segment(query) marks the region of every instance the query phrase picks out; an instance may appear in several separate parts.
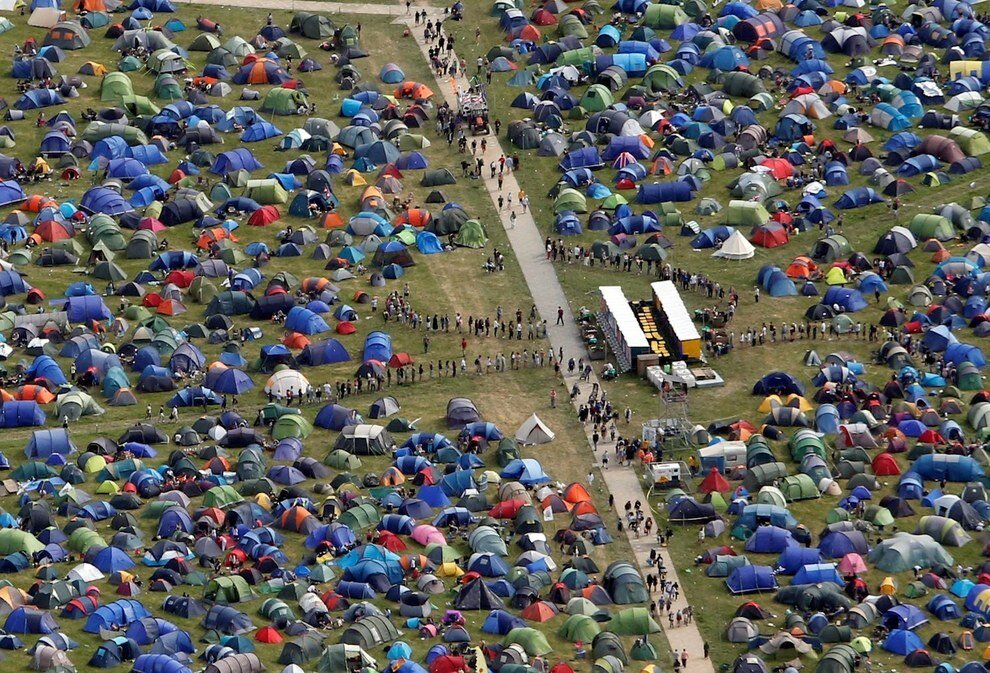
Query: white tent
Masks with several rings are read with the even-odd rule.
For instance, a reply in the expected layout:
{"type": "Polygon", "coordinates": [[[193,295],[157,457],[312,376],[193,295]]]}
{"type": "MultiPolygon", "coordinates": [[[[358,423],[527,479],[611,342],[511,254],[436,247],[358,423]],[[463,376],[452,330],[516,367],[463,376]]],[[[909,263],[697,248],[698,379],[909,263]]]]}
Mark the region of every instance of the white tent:
{"type": "Polygon", "coordinates": [[[515,438],[518,442],[526,444],[539,444],[551,442],[555,437],[555,433],[534,413],[525,421],[524,421],[515,434],[515,438]]]}
{"type": "Polygon", "coordinates": [[[749,259],[753,257],[755,253],[755,248],[743,235],[740,230],[736,230],[722,245],[719,249],[712,254],[713,257],[734,260],[740,260],[749,259]]]}
{"type": "Polygon", "coordinates": [[[65,12],[57,8],[45,7],[39,7],[32,12],[28,21],[28,26],[47,28],[52,28],[65,17],[65,12]]]}
{"type": "Polygon", "coordinates": [[[98,569],[94,566],[88,563],[81,563],[68,572],[67,577],[70,580],[81,580],[85,582],[92,582],[104,579],[105,575],[98,569]]]}

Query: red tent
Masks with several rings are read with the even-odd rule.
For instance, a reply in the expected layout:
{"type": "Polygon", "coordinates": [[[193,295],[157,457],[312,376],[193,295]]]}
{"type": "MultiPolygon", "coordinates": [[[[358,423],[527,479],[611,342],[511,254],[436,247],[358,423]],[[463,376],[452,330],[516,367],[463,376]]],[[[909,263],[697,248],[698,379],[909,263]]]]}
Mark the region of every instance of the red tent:
{"type": "Polygon", "coordinates": [[[707,494],[713,492],[727,493],[731,491],[731,487],[729,483],[716,468],[712,468],[709,473],[700,484],[699,489],[700,493],[707,494]]]}
{"type": "Polygon", "coordinates": [[[266,226],[280,219],[280,214],[277,208],[273,205],[265,205],[252,213],[248,220],[248,224],[254,226],[266,226]]]}
{"type": "Polygon", "coordinates": [[[255,637],[258,642],[272,644],[281,643],[284,639],[276,629],[270,626],[266,626],[258,630],[255,637]]]}
{"type": "Polygon", "coordinates": [[[793,167],[791,163],[785,159],[781,158],[768,158],[760,165],[769,171],[774,178],[778,180],[785,179],[793,174],[793,167]]]}
{"type": "Polygon", "coordinates": [[[388,362],[388,366],[394,368],[399,368],[413,364],[413,361],[409,354],[405,352],[397,352],[399,353],[394,353],[388,362]]]}
{"type": "Polygon", "coordinates": [[[459,671],[468,671],[470,669],[463,656],[443,655],[436,658],[430,665],[429,669],[430,673],[456,673],[459,671]]]}
{"type": "Polygon", "coordinates": [[[339,323],[336,327],[336,331],[338,334],[345,335],[353,334],[356,332],[356,328],[353,323],[348,321],[344,321],[339,323]]]}
{"type": "Polygon", "coordinates": [[[884,452],[877,455],[872,462],[872,467],[873,471],[876,476],[893,476],[901,474],[901,470],[893,456],[890,453],[884,452]]]}
{"type": "Polygon", "coordinates": [[[782,246],[789,242],[789,237],[786,229],[779,223],[773,222],[755,227],[752,235],[750,241],[755,245],[767,248],[774,248],[782,246]]]}

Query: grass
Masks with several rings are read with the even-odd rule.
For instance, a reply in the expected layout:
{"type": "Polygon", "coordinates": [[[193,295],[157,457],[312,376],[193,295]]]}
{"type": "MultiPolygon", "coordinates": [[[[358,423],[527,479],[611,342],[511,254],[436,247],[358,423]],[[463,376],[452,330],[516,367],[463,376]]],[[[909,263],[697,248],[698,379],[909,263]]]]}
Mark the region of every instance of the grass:
{"type": "MultiPolygon", "coordinates": [[[[422,333],[391,322],[387,324],[365,304],[355,303],[351,296],[360,290],[379,294],[383,306],[386,294],[409,285],[411,303],[425,315],[491,316],[499,305],[508,313],[531,305],[531,298],[487,193],[475,182],[463,181],[443,188],[449,201],[460,203],[487,227],[490,244],[483,250],[460,249],[432,257],[415,255],[417,264],[402,279],[381,290],[369,289],[366,276],[343,284],[341,299],[359,311],[356,335],[338,337],[355,358],[350,362],[303,371],[313,385],[352,379],[365,335],[376,328],[390,331],[396,352],[407,351],[428,371],[429,362],[468,360],[468,373],[451,378],[418,377],[418,382],[376,393],[363,392],[341,401],[363,412],[379,394],[394,394],[402,405],[401,413],[421,430],[447,432],[443,415],[449,397],[470,396],[485,416],[509,434],[535,410],[558,435],[553,445],[524,452],[539,459],[560,484],[582,480],[589,466],[586,437],[565,406],[549,408],[549,390],[559,384],[549,367],[478,376],[471,375],[470,361],[516,350],[546,348],[545,342],[520,344],[453,333],[433,335],[429,356],[422,354],[422,333]],[[481,268],[495,247],[505,255],[507,271],[490,275],[481,268]],[[465,352],[460,347],[462,336],[468,342],[465,352]]],[[[371,56],[356,62],[366,82],[377,82],[379,69],[388,62],[399,63],[408,79],[429,83],[433,80],[418,50],[396,25],[365,15],[333,14],[336,24],[362,24],[362,42],[371,56]]],[[[170,394],[140,394],[137,407],[109,407],[102,417],[85,417],[71,426],[71,436],[80,450],[101,435],[116,438],[125,427],[144,417],[144,404],[156,409],[170,398],[170,394]]],[[[250,39],[264,23],[267,11],[183,5],[175,15],[191,29],[175,35],[176,44],[185,45],[196,36],[195,20],[200,14],[223,24],[226,36],[239,35],[250,39]]],[[[337,120],[340,103],[347,95],[334,80],[335,70],[313,40],[298,40],[325,69],[301,76],[321,115],[337,120]]],[[[70,283],[87,278],[83,269],[30,267],[27,280],[51,298],[61,297],[70,283]]],[[[118,57],[100,30],[92,31],[93,43],[85,50],[66,52],[66,59],[56,67],[60,73],[73,74],[85,60],[100,61],[113,70],[118,57]]],[[[327,275],[322,262],[308,259],[309,249],[302,258],[273,258],[264,271],[266,280],[282,270],[299,278],[327,275]]],[[[25,187],[29,193],[44,193],[60,201],[77,200],[93,182],[86,170],[79,182],[55,180],[25,187]]],[[[272,242],[277,229],[289,224],[296,228],[314,222],[286,215],[270,229],[250,227],[241,219],[236,233],[239,248],[256,241],[272,242]]],[[[28,158],[38,146],[45,130],[36,128],[29,113],[27,121],[10,123],[17,135],[17,147],[8,152],[28,158]]],[[[86,106],[99,107],[99,78],[83,77],[88,87],[62,107],[46,110],[47,117],[64,108],[79,120],[86,106]]],[[[281,326],[237,316],[236,326],[262,328],[265,338],[244,344],[243,355],[250,362],[257,358],[261,345],[281,339],[281,326]]],[[[87,661],[100,642],[81,631],[83,622],[60,619],[61,629],[81,644],[70,656],[78,666],[87,661]]],[[[275,153],[273,140],[246,145],[265,166],[263,173],[276,171],[299,152],[275,153]]],[[[24,461],[22,449],[32,434],[30,429],[12,429],[0,436],[0,447],[15,467],[24,461]]],[[[240,397],[240,413],[250,421],[265,402],[261,389],[267,376],[254,371],[255,390],[240,397]]],[[[612,561],[632,557],[626,537],[618,536],[614,544],[595,549],[593,557],[602,569],[612,561]]],[[[359,211],[362,188],[335,182],[344,220],[359,211]]],[[[318,429],[305,440],[305,454],[320,459],[330,451],[336,434],[318,429]]],[[[574,647],[555,635],[563,617],[536,626],[547,635],[558,659],[572,659],[574,647]]],[[[165,232],[172,248],[190,249],[199,234],[188,223],[165,232]]],[[[29,37],[43,38],[43,30],[27,27],[25,20],[14,16],[16,28],[4,36],[6,45],[20,44],[29,37]]],[[[446,145],[437,142],[423,151],[433,167],[446,166],[457,172],[446,145]]],[[[429,190],[418,186],[419,174],[407,172],[403,197],[413,194],[415,206],[421,204],[429,190]]],[[[271,670],[282,669],[276,661],[282,646],[257,644],[257,654],[271,670]]],[[[201,320],[205,306],[188,303],[188,312],[169,321],[180,328],[201,320]]],[[[284,550],[294,562],[304,554],[300,536],[287,533],[284,550]]],[[[153,77],[132,72],[135,94],[152,96],[153,77]]],[[[120,254],[115,260],[130,277],[147,267],[146,260],[124,260],[120,254]]],[[[419,640],[413,632],[403,632],[419,660],[434,642],[419,640]]],[[[359,476],[383,471],[390,462],[383,458],[365,460],[359,476]]],[[[256,611],[265,597],[237,606],[251,616],[257,627],[265,624],[256,611]]],[[[270,120],[285,132],[303,123],[299,117],[277,117],[270,120]]],[[[196,638],[204,632],[195,621],[169,618],[196,638]]],[[[469,631],[479,637],[484,614],[467,614],[469,631]]],[[[28,589],[33,581],[30,571],[8,577],[18,587],[28,589]]],[[[239,86],[229,98],[212,101],[226,107],[259,104],[237,100],[239,86]]],[[[0,93],[13,103],[17,96],[12,79],[0,84],[0,93]]],[[[221,347],[196,340],[210,362],[217,358],[221,347]]],[[[138,517],[145,539],[150,540],[157,522],[138,517]]],[[[106,603],[116,598],[113,587],[103,581],[97,582],[106,603]]],[[[179,424],[190,424],[200,415],[198,410],[183,409],[179,424]]],[[[190,72],[200,72],[206,54],[192,53],[190,72]]],[[[240,146],[236,135],[229,135],[213,152],[240,146]]],[[[288,27],[292,12],[275,11],[274,23],[288,27]]],[[[548,538],[567,523],[562,516],[546,526],[548,538]]],[[[152,570],[140,565],[134,570],[148,586],[152,570]]],[[[145,462],[158,467],[171,451],[163,446],[158,457],[145,462]]],[[[146,595],[141,598],[157,615],[158,596],[146,595]]],[[[174,164],[152,167],[152,172],[166,178],[174,164]]],[[[15,497],[0,501],[9,513],[19,509],[15,497]]],[[[113,534],[106,521],[95,526],[106,540],[113,534]]],[[[604,492],[593,493],[600,511],[607,511],[604,492]]],[[[441,594],[433,601],[441,614],[449,597],[441,594]]],[[[198,597],[200,588],[176,587],[198,597]]],[[[435,140],[431,124],[421,131],[435,140]]],[[[317,409],[307,407],[303,412],[312,419],[317,409]]],[[[661,634],[653,639],[662,648],[666,647],[661,634]]],[[[78,487],[87,492],[95,486],[88,482],[78,487]]],[[[328,633],[328,642],[336,642],[339,635],[328,633]]],[[[314,481],[300,485],[312,491],[314,481]]],[[[179,426],[166,423],[169,433],[179,426]]],[[[376,174],[366,176],[372,185],[376,174]]],[[[116,300],[107,302],[116,311],[116,300]]],[[[161,107],[169,101],[154,100],[161,107]]],[[[410,551],[420,551],[413,542],[410,551]]]]}
{"type": "MultiPolygon", "coordinates": [[[[862,362],[871,363],[879,344],[845,335],[833,338],[741,347],[711,363],[727,381],[725,387],[690,392],[690,420],[703,426],[716,419],[746,419],[760,426],[765,415],[756,411],[761,399],[750,394],[753,383],[769,370],[785,370],[794,374],[807,385],[815,370],[802,365],[804,353],[813,347],[823,358],[833,351],[846,351],[862,362]]],[[[673,267],[704,274],[726,287],[735,287],[741,298],[735,320],[725,329],[738,336],[744,331],[772,321],[775,325],[802,323],[805,310],[819,300],[815,298],[764,298],[757,305],[753,293],[757,269],[768,263],[785,268],[796,255],[808,254],[819,234],[814,230],[794,236],[789,244],[773,250],[758,249],[754,259],[742,262],[727,262],[711,258],[707,251],[692,251],[687,240],[668,230],[667,235],[674,243],[669,261],[673,267]]],[[[740,603],[754,598],[777,614],[761,627],[762,632],[769,635],[782,628],[785,606],[772,605],[772,595],[731,597],[719,580],[707,579],[693,558],[714,544],[731,544],[741,553],[741,542],[723,539],[697,542],[694,529],[678,530],[670,549],[703,636],[712,644],[712,660],[717,665],[728,665],[747,648],[726,643],[724,629],[740,603]]],[[[652,278],[602,267],[560,263],[557,272],[573,308],[597,306],[599,285],[621,285],[629,298],[646,298],[652,278]]],[[[917,191],[901,197],[902,205],[897,224],[907,225],[914,216],[953,201],[969,207],[971,197],[982,194],[987,173],[984,169],[937,188],[922,187],[917,178],[910,181],[917,191]]],[[[521,152],[524,168],[516,177],[532,198],[532,210],[542,234],[556,238],[552,198],[545,198],[560,176],[556,158],[538,157],[534,151],[521,152]]],[[[487,3],[469,2],[465,20],[451,27],[468,62],[499,42],[497,19],[488,16],[487,3]],[[475,28],[482,29],[482,39],[475,41],[475,28]]],[[[891,211],[882,204],[845,212],[843,231],[854,250],[861,250],[870,258],[876,239],[894,223],[891,211]]],[[[617,407],[631,406],[636,415],[631,431],[620,425],[620,433],[637,434],[635,422],[658,416],[660,404],[653,388],[629,374],[603,386],[617,407]]],[[[488,89],[494,117],[507,129],[511,121],[525,118],[529,111],[512,108],[510,103],[523,90],[505,85],[510,74],[496,74],[488,89]]],[[[838,498],[828,497],[788,505],[795,517],[816,534],[838,498]]],[[[713,197],[725,206],[731,197],[727,188],[739,171],[712,172],[697,197],[713,197]]],[[[893,286],[880,305],[873,304],[853,317],[864,325],[877,324],[890,299],[905,302],[907,286],[893,286]]],[[[703,227],[724,223],[724,211],[710,216],[697,215],[694,202],[678,204],[684,220],[695,220],[703,227]]],[[[982,566],[980,541],[949,552],[964,566],[982,566]]],[[[911,254],[916,282],[923,282],[935,268],[929,254],[919,249],[911,254]]],[[[826,120],[817,122],[816,139],[830,138],[843,150],[850,147],[826,120]]],[[[856,186],[874,186],[850,164],[850,187],[829,187],[829,203],[844,190],[856,186]]],[[[934,621],[918,631],[924,641],[937,630],[959,635],[959,625],[934,621]]],[[[866,381],[881,386],[892,372],[883,365],[868,367],[866,381]]],[[[714,304],[703,295],[688,292],[682,295],[690,311],[714,304]]],[[[899,658],[876,650],[873,662],[885,668],[898,668],[904,664],[899,658]]],[[[606,235],[602,232],[587,232],[566,241],[586,248],[606,235]]],[[[755,65],[790,70],[794,64],[775,54],[755,65]]],[[[875,141],[869,145],[875,155],[890,133],[867,126],[875,141]]],[[[829,55],[839,80],[851,69],[841,56],[829,55]]],[[[776,122],[778,109],[759,113],[759,122],[771,129],[776,122]]],[[[954,657],[938,657],[957,666],[980,655],[962,652],[954,657]]],[[[945,244],[952,255],[964,255],[970,246],[957,240],[945,244]]],[[[884,575],[873,570],[863,577],[875,592],[884,575]]],[[[564,135],[584,128],[583,120],[565,119],[564,135]]],[[[959,338],[986,348],[986,341],[965,329],[959,338]]],[[[874,495],[875,502],[890,492],[897,479],[886,477],[883,489],[874,495]]],[[[600,181],[611,186],[615,171],[607,168],[595,174],[600,181]]],[[[703,82],[707,71],[698,68],[686,80],[689,85],[703,82]]],[[[897,520],[898,529],[913,531],[918,517],[897,520]]],[[[772,564],[776,556],[749,554],[754,564],[772,564]]],[[[793,465],[782,443],[773,443],[778,458],[793,465]]],[[[911,579],[910,572],[894,575],[902,590],[911,579]]],[[[801,196],[792,190],[779,196],[793,205],[801,196]]],[[[553,26],[541,29],[546,40],[555,39],[553,26]]],[[[880,73],[893,79],[896,68],[883,68],[880,73]]],[[[664,515],[662,501],[653,503],[661,519],[664,515]]],[[[528,15],[538,5],[530,2],[522,10],[528,15]]],[[[898,15],[904,4],[895,2],[890,8],[898,15]]],[[[604,15],[594,19],[599,26],[609,19],[604,15]]],[[[596,28],[589,25],[590,41],[594,39],[596,28]]],[[[902,470],[910,463],[899,455],[902,470]]],[[[912,129],[923,136],[933,131],[912,129]]],[[[584,88],[578,87],[574,91],[579,99],[584,88]]],[[[631,202],[635,193],[622,193],[631,202]]],[[[930,513],[917,506],[918,515],[930,513]]],[[[589,198],[589,210],[596,204],[589,198]]],[[[614,98],[622,100],[622,90],[614,98]]]]}

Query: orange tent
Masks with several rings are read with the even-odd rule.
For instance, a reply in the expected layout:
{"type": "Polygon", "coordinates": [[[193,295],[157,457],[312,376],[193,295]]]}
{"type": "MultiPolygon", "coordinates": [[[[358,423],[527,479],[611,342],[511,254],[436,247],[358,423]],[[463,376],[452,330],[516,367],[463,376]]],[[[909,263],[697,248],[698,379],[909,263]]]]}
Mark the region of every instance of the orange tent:
{"type": "Polygon", "coordinates": [[[590,502],[592,499],[586,488],[581,484],[576,482],[571,484],[566,488],[563,496],[565,501],[572,504],[576,504],[580,502],[590,502]]]}
{"type": "Polygon", "coordinates": [[[397,352],[399,353],[394,353],[388,362],[388,366],[394,368],[399,368],[413,364],[413,360],[409,354],[404,352],[397,352]]]}
{"type": "Polygon", "coordinates": [[[33,194],[28,197],[23,206],[23,211],[39,213],[43,208],[51,206],[57,208],[59,204],[48,197],[36,194],[33,194]]]}
{"type": "Polygon", "coordinates": [[[290,332],[282,339],[282,344],[292,349],[302,349],[311,344],[311,341],[304,335],[297,332],[290,332]]]}
{"type": "Polygon", "coordinates": [[[38,224],[34,233],[40,237],[43,241],[52,242],[68,239],[73,237],[75,233],[70,227],[60,222],[53,220],[47,220],[38,224]]]}
{"type": "Polygon", "coordinates": [[[794,259],[785,272],[788,277],[792,279],[812,279],[819,273],[819,267],[813,260],[805,256],[799,256],[794,259]]]}
{"type": "Polygon", "coordinates": [[[538,601],[531,604],[521,612],[521,616],[529,621],[542,622],[548,621],[558,614],[556,608],[545,601],[538,601]]]}
{"type": "Polygon", "coordinates": [[[17,400],[11,393],[4,389],[0,389],[0,399],[4,402],[17,400]]]}
{"type": "Polygon", "coordinates": [[[107,8],[103,0],[77,0],[73,5],[73,9],[75,13],[92,12],[108,12],[107,8]]]}
{"type": "Polygon", "coordinates": [[[47,404],[55,400],[55,397],[48,389],[38,385],[24,385],[18,389],[17,399],[26,401],[33,400],[40,404],[47,404]]]}
{"type": "Polygon", "coordinates": [[[412,208],[400,213],[396,218],[393,224],[400,225],[408,224],[417,227],[426,227],[432,219],[432,215],[428,210],[421,208],[412,208]]]}
{"type": "Polygon", "coordinates": [[[407,81],[402,83],[399,87],[396,88],[394,94],[396,98],[427,99],[434,95],[433,91],[426,85],[418,82],[407,81]]]}
{"type": "Polygon", "coordinates": [[[596,505],[590,500],[586,500],[574,504],[571,513],[576,516],[582,514],[597,513],[596,505]]]}
{"type": "Polygon", "coordinates": [[[380,478],[380,485],[385,486],[394,486],[402,484],[407,480],[400,470],[394,466],[387,468],[380,478]]]}
{"type": "Polygon", "coordinates": [[[335,228],[344,226],[345,222],[336,211],[331,211],[323,214],[320,223],[320,227],[328,229],[335,228]]]}
{"type": "Polygon", "coordinates": [[[187,311],[186,307],[180,302],[174,299],[165,299],[157,307],[156,312],[161,315],[174,316],[183,314],[187,311]]]}
{"type": "Polygon", "coordinates": [[[316,293],[321,292],[331,284],[327,278],[323,277],[308,277],[302,280],[301,287],[302,291],[306,293],[316,293]]]}

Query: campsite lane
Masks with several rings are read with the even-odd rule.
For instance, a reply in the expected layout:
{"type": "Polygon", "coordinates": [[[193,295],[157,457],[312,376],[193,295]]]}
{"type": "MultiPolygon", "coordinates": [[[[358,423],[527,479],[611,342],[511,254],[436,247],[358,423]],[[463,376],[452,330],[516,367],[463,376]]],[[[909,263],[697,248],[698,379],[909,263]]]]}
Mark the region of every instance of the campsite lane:
{"type": "MultiPolygon", "coordinates": [[[[544,241],[530,211],[522,212],[517,208],[515,225],[509,225],[509,210],[502,209],[499,215],[540,315],[547,321],[548,337],[552,346],[558,353],[563,350],[562,364],[570,357],[583,357],[586,353],[573,313],[558,279],[554,265],[547,260],[544,241]],[[563,324],[555,324],[559,309],[563,310],[563,324]]],[[[584,428],[591,452],[589,467],[614,496],[616,516],[622,516],[617,507],[628,500],[648,502],[634,468],[614,467],[603,471],[598,469],[591,438],[590,425],[584,428]]],[[[715,673],[711,660],[703,657],[704,641],[695,623],[673,629],[667,628],[667,622],[658,615],[657,621],[663,629],[672,648],[678,650],[687,649],[689,657],[686,673],[715,673]]],[[[490,173],[482,171],[481,178],[496,208],[500,194],[516,196],[521,190],[513,172],[505,172],[501,191],[497,179],[489,178],[490,173]]],[[[637,536],[625,529],[642,574],[652,570],[647,564],[650,550],[655,546],[655,539],[637,536]]],[[[594,372],[587,382],[579,382],[577,376],[567,376],[566,367],[562,367],[564,394],[568,394],[574,384],[578,383],[581,393],[573,399],[575,408],[588,397],[597,378],[594,372]]],[[[457,106],[456,86],[468,86],[467,80],[461,72],[456,79],[436,77],[437,89],[455,110],[457,106]]],[[[482,155],[485,168],[505,154],[498,137],[488,136],[487,151],[482,155]]],[[[424,41],[422,28],[414,29],[411,18],[402,16],[395,23],[407,23],[424,57],[428,60],[429,45],[424,41]]],[[[674,565],[667,551],[661,550],[670,580],[680,584],[674,565]]],[[[676,611],[687,606],[688,602],[682,590],[672,609],[676,611]]],[[[614,453],[614,444],[606,440],[599,440],[599,449],[614,453]]],[[[428,19],[444,19],[443,10],[428,10],[428,19]]]]}

